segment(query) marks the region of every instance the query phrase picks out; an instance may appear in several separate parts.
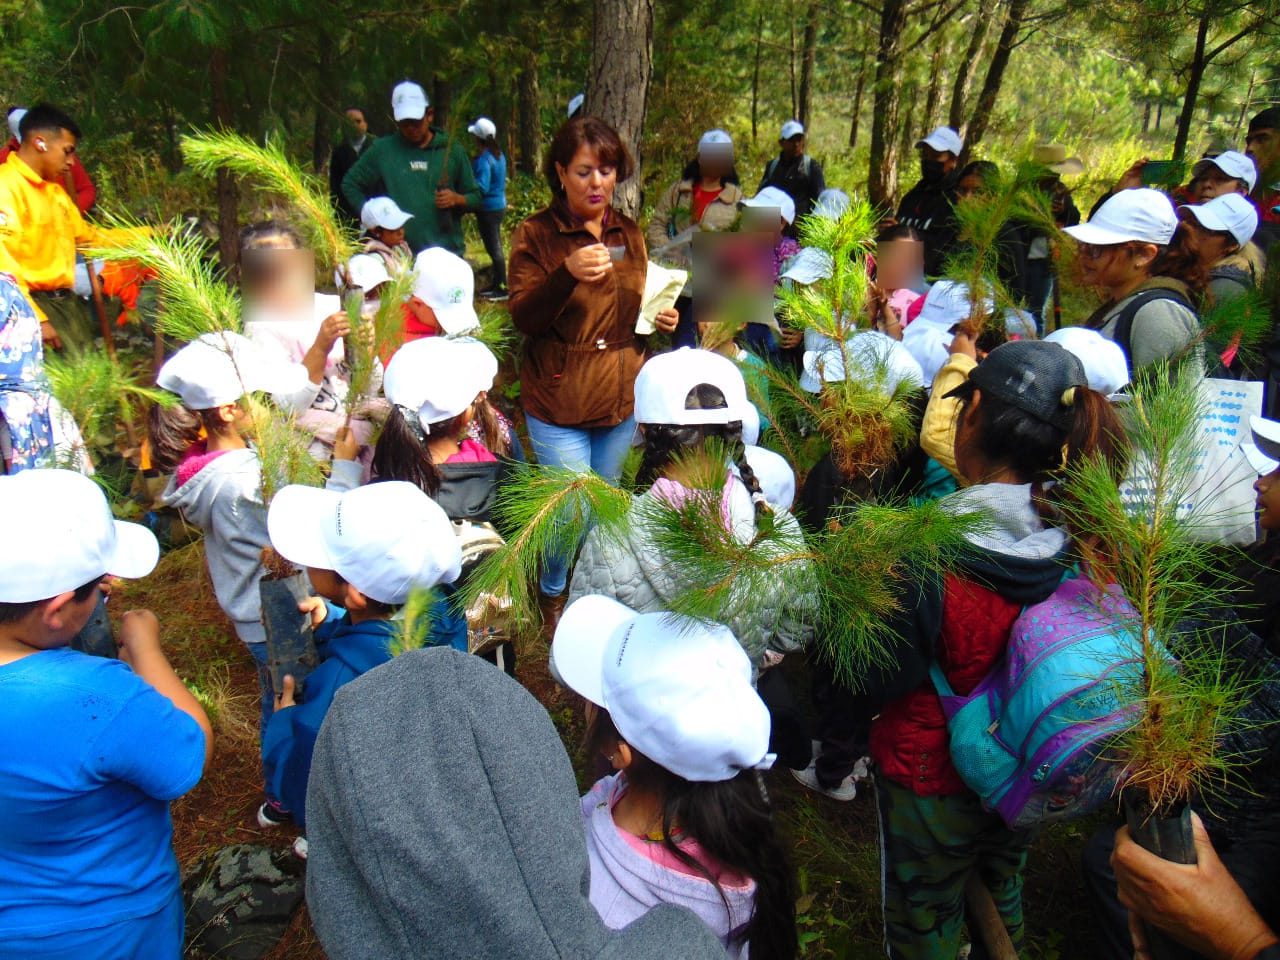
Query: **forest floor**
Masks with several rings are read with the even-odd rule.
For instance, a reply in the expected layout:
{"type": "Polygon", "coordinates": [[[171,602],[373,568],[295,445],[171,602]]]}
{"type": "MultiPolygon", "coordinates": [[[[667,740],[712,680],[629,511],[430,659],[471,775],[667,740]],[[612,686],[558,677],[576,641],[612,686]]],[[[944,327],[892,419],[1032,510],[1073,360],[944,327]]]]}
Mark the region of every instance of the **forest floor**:
{"type": "MultiPolygon", "coordinates": [[[[119,585],[111,605],[116,612],[143,606],[153,609],[162,621],[166,647],[179,673],[209,706],[216,730],[215,756],[208,775],[196,789],[173,804],[174,844],[184,869],[210,853],[236,842],[288,847],[296,830],[261,831],[253,815],[262,798],[257,739],[257,683],[254,665],[218,607],[205,571],[200,542],[169,551],[149,578],[119,585]]],[[[876,814],[871,790],[844,804],[808,792],[780,768],[766,776],[784,830],[791,838],[800,879],[799,925],[804,957],[866,959],[884,955],[879,945],[880,911],[876,814]]],[[[1035,842],[1027,871],[1025,895],[1029,943],[1023,957],[1033,960],[1087,957],[1096,953],[1079,868],[1079,851],[1087,832],[1073,824],[1048,830],[1035,842]]],[[[520,645],[518,678],[541,700],[556,724],[585,787],[581,708],[576,697],[555,685],[546,671],[546,641],[538,637],[520,645]]],[[[303,907],[270,959],[320,960],[324,955],[303,907]]]]}

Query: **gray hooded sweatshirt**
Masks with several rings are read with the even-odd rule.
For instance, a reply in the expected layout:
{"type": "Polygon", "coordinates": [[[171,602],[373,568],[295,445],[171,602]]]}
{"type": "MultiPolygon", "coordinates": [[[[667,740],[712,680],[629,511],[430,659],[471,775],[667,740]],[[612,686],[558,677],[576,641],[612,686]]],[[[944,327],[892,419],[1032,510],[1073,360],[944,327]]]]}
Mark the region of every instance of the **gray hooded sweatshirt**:
{"type": "Polygon", "coordinates": [[[330,960],[472,960],[673,960],[722,960],[726,956],[715,935],[689,911],[663,904],[622,930],[609,931],[588,900],[589,866],[575,781],[567,755],[546,712],[522,686],[481,659],[445,647],[407,652],[343,687],[333,701],[316,743],[307,796],[309,851],[306,894],[314,926],[330,960]]]}
{"type": "Polygon", "coordinates": [[[264,574],[260,557],[262,549],[270,543],[267,528],[267,511],[261,499],[261,469],[257,454],[252,448],[226,452],[214,459],[179,487],[172,477],[162,496],[163,502],[181,511],[185,519],[203,531],[205,556],[216,596],[223,611],[233,623],[239,638],[246,643],[266,642],[261,619],[261,604],[258,582],[264,574]]]}

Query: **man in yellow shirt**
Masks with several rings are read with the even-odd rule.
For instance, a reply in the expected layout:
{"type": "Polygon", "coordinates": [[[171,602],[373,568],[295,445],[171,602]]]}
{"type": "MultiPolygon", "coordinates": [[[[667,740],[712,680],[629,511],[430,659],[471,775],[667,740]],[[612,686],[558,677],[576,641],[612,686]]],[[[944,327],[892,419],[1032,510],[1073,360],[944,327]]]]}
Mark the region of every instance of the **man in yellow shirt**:
{"type": "Polygon", "coordinates": [[[0,270],[14,274],[42,320],[42,332],[46,345],[61,349],[84,349],[92,345],[94,327],[85,304],[72,291],[77,247],[104,242],[104,234],[86,222],[62,184],[76,150],[80,132],[74,121],[56,108],[43,103],[30,109],[20,123],[21,143],[0,167],[0,270]]]}

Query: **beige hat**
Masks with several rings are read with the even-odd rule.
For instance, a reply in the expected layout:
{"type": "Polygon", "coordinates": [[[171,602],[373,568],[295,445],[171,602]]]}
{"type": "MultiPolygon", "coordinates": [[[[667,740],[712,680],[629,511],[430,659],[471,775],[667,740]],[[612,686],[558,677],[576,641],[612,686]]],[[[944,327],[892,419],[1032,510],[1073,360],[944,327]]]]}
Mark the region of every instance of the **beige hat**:
{"type": "Polygon", "coordinates": [[[1085,169],[1083,161],[1078,157],[1068,157],[1066,147],[1060,144],[1038,144],[1032,150],[1032,163],[1046,167],[1059,175],[1073,175],[1081,173],[1085,169]]]}

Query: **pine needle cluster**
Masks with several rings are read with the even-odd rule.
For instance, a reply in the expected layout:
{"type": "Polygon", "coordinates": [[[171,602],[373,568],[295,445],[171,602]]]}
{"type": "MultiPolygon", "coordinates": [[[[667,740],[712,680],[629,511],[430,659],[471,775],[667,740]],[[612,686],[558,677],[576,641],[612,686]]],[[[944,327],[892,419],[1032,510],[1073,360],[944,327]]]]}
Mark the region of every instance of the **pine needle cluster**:
{"type": "Polygon", "coordinates": [[[244,178],[265,192],[281,200],[289,207],[291,222],[303,238],[305,246],[315,254],[318,266],[331,270],[344,268],[350,256],[357,252],[356,238],[351,228],[338,219],[325,187],[317,177],[305,172],[287,157],[282,147],[274,142],[261,146],[239,134],[223,131],[210,131],[182,137],[181,148],[184,158],[193,169],[208,177],[223,169],[244,178]]]}
{"type": "Polygon", "coordinates": [[[145,385],[137,374],[124,368],[118,360],[102,351],[83,351],[76,353],[47,354],[45,358],[45,369],[52,394],[75,422],[86,442],[93,442],[102,435],[114,435],[118,423],[135,423],[141,404],[171,404],[177,400],[166,391],[145,385]]]}
{"type": "Polygon", "coordinates": [[[802,246],[820,251],[829,259],[831,273],[829,277],[807,286],[780,286],[776,295],[783,319],[794,328],[814,331],[837,342],[844,341],[855,332],[868,326],[866,306],[869,282],[866,266],[867,257],[873,250],[878,214],[868,201],[860,198],[852,201],[846,211],[836,220],[817,215],[802,216],[797,227],[802,246]]]}
{"type": "Polygon", "coordinates": [[[1249,679],[1228,668],[1220,623],[1229,617],[1234,585],[1224,570],[1221,551],[1196,533],[1211,509],[1191,506],[1204,500],[1198,465],[1203,455],[1199,434],[1204,409],[1195,375],[1172,377],[1162,374],[1138,383],[1124,411],[1133,464],[1126,484],[1118,483],[1107,463],[1089,459],[1071,469],[1065,482],[1072,493],[1063,508],[1065,519],[1084,548],[1085,569],[1097,583],[1118,583],[1133,609],[1132,622],[1126,626],[1144,660],[1140,719],[1114,746],[1127,763],[1127,790],[1143,797],[1148,807],[1164,816],[1197,793],[1224,781],[1239,758],[1224,755],[1218,745],[1248,699],[1249,679]]]}
{"type": "Polygon", "coordinates": [[[412,650],[420,649],[426,646],[436,622],[436,608],[441,596],[437,590],[417,587],[413,589],[394,621],[396,630],[389,644],[389,650],[392,657],[396,657],[412,650]]]}
{"type": "Polygon", "coordinates": [[[360,405],[375,396],[377,388],[375,377],[381,358],[389,356],[400,343],[403,335],[403,318],[402,305],[411,293],[413,282],[412,270],[397,271],[382,285],[378,309],[369,317],[363,316],[360,303],[350,302],[346,306],[351,331],[344,339],[345,358],[348,369],[348,390],[345,403],[348,422],[360,405]]]}
{"type": "Polygon", "coordinates": [[[478,340],[486,345],[500,363],[513,356],[518,346],[520,338],[513,325],[508,311],[495,303],[485,303],[478,310],[479,327],[466,335],[478,340]]]}
{"type": "Polygon", "coordinates": [[[309,452],[310,437],[297,426],[293,417],[284,415],[273,407],[248,395],[242,400],[249,412],[251,425],[250,433],[261,465],[263,503],[269,505],[277,492],[286,485],[295,484],[318,487],[325,484],[324,468],[309,452]]]}
{"type": "Polygon", "coordinates": [[[1251,365],[1261,359],[1261,350],[1271,334],[1273,326],[1271,312],[1266,296],[1260,291],[1251,289],[1237,297],[1220,303],[1209,303],[1200,313],[1202,340],[1219,350],[1234,346],[1245,365],[1251,365]]]}

